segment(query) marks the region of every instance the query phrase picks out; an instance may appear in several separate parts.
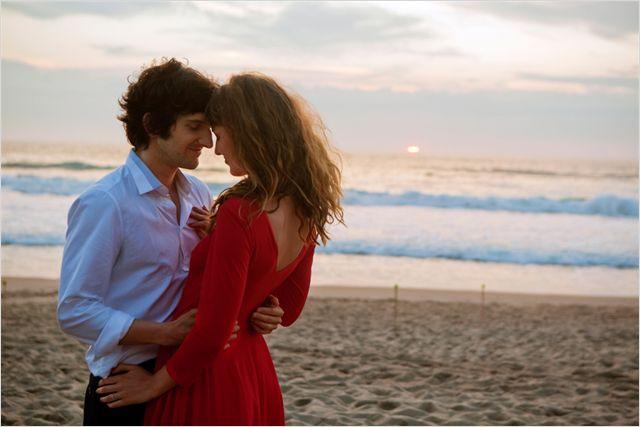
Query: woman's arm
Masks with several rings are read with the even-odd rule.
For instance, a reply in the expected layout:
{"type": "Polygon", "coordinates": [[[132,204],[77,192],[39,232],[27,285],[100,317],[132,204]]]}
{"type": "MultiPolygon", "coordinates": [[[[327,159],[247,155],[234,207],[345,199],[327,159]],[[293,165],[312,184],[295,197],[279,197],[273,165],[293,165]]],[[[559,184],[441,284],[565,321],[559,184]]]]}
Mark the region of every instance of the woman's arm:
{"type": "Polygon", "coordinates": [[[249,263],[253,250],[253,243],[245,221],[238,217],[238,202],[230,199],[220,209],[216,223],[216,235],[209,248],[204,272],[201,293],[194,326],[165,366],[153,375],[138,366],[122,364],[112,371],[112,376],[101,380],[97,393],[104,396],[101,400],[112,408],[145,402],[159,396],[169,390],[177,384],[188,385],[197,378],[203,368],[221,351],[228,346],[227,342],[236,331],[235,326],[244,293],[249,263]]]}
{"type": "Polygon", "coordinates": [[[195,380],[206,365],[211,362],[224,347],[228,340],[238,317],[245,289],[250,260],[253,252],[254,244],[247,222],[239,216],[240,200],[232,199],[227,201],[221,206],[216,219],[215,237],[208,250],[206,263],[202,278],[202,285],[195,325],[177,350],[166,364],[166,371],[177,384],[187,386],[195,380]]]}
{"type": "Polygon", "coordinates": [[[116,408],[136,404],[143,403],[161,395],[175,386],[175,383],[168,374],[165,366],[155,374],[150,373],[140,366],[125,364],[120,364],[112,371],[112,375],[99,381],[99,386],[96,391],[100,395],[105,395],[99,399],[110,408],[116,408]]]}
{"type": "Polygon", "coordinates": [[[296,268],[290,275],[272,294],[277,297],[284,312],[282,319],[282,326],[289,326],[295,322],[301,313],[306,301],[309,292],[312,266],[315,249],[315,245],[307,249],[307,252],[296,268]]]}

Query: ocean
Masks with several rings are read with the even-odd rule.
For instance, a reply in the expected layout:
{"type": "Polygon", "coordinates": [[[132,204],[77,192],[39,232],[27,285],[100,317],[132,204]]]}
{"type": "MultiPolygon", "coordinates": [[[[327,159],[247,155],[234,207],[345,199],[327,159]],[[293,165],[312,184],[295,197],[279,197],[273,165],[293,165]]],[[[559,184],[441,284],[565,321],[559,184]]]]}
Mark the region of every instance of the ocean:
{"type": "MultiPolygon", "coordinates": [[[[318,248],[313,274],[313,285],[377,286],[462,290],[477,290],[484,284],[488,291],[605,296],[638,296],[638,165],[636,161],[622,162],[609,161],[434,157],[422,153],[389,155],[342,154],[345,226],[331,225],[332,241],[325,247],[318,248]]],[[[125,143],[108,145],[86,144],[2,143],[2,276],[58,278],[65,236],[67,211],[74,199],[93,182],[123,163],[129,149],[125,143]]],[[[236,180],[227,173],[226,165],[209,150],[202,154],[200,167],[191,173],[206,182],[214,196],[236,180]]]]}

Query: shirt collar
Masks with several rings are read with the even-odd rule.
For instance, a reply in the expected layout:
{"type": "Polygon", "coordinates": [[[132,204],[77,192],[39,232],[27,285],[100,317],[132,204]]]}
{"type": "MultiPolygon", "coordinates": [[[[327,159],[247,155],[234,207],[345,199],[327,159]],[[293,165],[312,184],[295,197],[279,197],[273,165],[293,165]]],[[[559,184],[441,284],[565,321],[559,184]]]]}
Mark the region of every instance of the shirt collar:
{"type": "MultiPolygon", "coordinates": [[[[158,179],[137,154],[134,150],[131,150],[127,159],[126,164],[131,172],[140,195],[156,190],[160,188],[168,190],[158,179]]],[[[190,194],[192,190],[192,185],[188,178],[178,169],[175,177],[178,190],[185,194],[190,194]]]]}
{"type": "Polygon", "coordinates": [[[175,177],[178,190],[182,192],[184,195],[189,194],[191,193],[192,189],[191,181],[184,175],[180,169],[177,170],[176,177],[175,177]]]}
{"type": "Polygon", "coordinates": [[[126,165],[131,172],[140,195],[145,194],[164,186],[162,184],[137,154],[132,149],[126,161],[126,165]]]}

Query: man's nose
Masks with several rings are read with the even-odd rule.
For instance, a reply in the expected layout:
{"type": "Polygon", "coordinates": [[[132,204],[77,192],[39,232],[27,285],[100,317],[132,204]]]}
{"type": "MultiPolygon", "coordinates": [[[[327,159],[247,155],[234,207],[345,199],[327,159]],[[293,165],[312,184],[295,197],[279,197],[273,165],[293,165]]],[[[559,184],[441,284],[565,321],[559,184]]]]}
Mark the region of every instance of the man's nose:
{"type": "Polygon", "coordinates": [[[208,134],[204,136],[199,139],[199,143],[205,147],[210,148],[214,147],[213,146],[213,141],[212,136],[209,132],[208,134]]]}

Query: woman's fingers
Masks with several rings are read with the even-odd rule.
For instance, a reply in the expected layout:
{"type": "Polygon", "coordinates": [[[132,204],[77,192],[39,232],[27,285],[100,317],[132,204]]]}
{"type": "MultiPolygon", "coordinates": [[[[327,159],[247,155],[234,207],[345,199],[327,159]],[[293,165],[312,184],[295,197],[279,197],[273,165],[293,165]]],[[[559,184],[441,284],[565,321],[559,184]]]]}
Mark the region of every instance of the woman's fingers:
{"type": "Polygon", "coordinates": [[[208,220],[204,220],[202,221],[195,221],[188,223],[189,227],[194,228],[205,228],[208,226],[209,222],[208,220]]]}
{"type": "Polygon", "coordinates": [[[210,218],[211,217],[207,214],[201,214],[194,212],[192,212],[189,217],[189,218],[197,220],[209,220],[210,218]]]}
{"type": "Polygon", "coordinates": [[[193,207],[192,211],[190,212],[190,216],[195,216],[204,218],[206,217],[207,218],[211,217],[211,213],[208,210],[199,208],[197,207],[193,207]]]}
{"type": "Polygon", "coordinates": [[[202,209],[202,208],[197,207],[193,207],[191,213],[194,214],[207,214],[207,211],[202,209]]]}
{"type": "Polygon", "coordinates": [[[200,214],[209,214],[209,212],[206,208],[202,207],[199,207],[196,206],[192,207],[192,212],[196,212],[200,214]]]}

